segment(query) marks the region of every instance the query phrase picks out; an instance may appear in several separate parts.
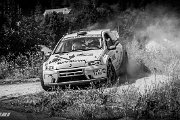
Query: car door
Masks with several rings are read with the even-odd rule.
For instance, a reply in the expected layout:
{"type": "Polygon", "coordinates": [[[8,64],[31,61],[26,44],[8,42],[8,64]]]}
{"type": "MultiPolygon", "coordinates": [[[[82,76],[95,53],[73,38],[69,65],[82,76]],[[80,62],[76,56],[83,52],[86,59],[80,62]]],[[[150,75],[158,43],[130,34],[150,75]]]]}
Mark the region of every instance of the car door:
{"type": "Polygon", "coordinates": [[[118,61],[119,57],[118,53],[120,52],[117,48],[112,50],[110,50],[108,49],[109,47],[114,45],[114,42],[113,42],[111,37],[109,36],[108,32],[104,34],[104,36],[106,44],[108,50],[109,50],[107,54],[108,54],[108,55],[111,59],[113,65],[116,71],[118,68],[118,64],[117,63],[119,60],[118,61]]]}
{"type": "Polygon", "coordinates": [[[120,42],[118,38],[119,38],[118,32],[116,31],[113,31],[109,32],[110,37],[111,37],[113,42],[114,42],[115,45],[116,43],[116,51],[115,55],[117,59],[116,67],[119,69],[121,65],[121,63],[123,59],[123,47],[120,42]]]}
{"type": "MultiPolygon", "coordinates": [[[[116,47],[116,53],[115,53],[117,60],[116,58],[117,62],[116,60],[116,66],[119,71],[119,67],[120,68],[123,58],[123,48],[121,44],[119,42],[116,47]]],[[[117,40],[117,42],[118,42],[118,41],[117,40]]]]}

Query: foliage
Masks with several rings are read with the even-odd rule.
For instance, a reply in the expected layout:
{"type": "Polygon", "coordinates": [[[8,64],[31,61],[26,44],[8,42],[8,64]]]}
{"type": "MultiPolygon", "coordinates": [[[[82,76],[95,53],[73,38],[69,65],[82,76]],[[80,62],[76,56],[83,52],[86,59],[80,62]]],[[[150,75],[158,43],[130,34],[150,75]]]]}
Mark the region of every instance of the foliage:
{"type": "Polygon", "coordinates": [[[42,73],[42,66],[43,58],[42,54],[38,52],[38,53],[33,54],[29,53],[25,53],[27,54],[25,55],[20,54],[14,61],[9,61],[4,57],[1,58],[0,67],[0,79],[5,79],[20,80],[33,78],[40,78],[42,73]],[[25,56],[28,55],[29,57],[25,56]]]}

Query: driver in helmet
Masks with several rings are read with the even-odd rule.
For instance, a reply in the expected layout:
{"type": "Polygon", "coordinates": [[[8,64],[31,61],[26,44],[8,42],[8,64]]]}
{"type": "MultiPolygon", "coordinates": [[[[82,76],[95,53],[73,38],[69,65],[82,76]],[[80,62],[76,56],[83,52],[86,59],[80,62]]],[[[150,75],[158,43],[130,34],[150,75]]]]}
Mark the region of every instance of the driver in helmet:
{"type": "Polygon", "coordinates": [[[73,43],[72,47],[72,51],[79,50],[77,49],[82,49],[82,44],[81,43],[77,41],[78,42],[73,43]]]}
{"type": "Polygon", "coordinates": [[[97,40],[93,40],[93,42],[92,40],[90,44],[89,42],[89,46],[92,48],[96,48],[94,49],[100,48],[100,42],[97,40]]]}

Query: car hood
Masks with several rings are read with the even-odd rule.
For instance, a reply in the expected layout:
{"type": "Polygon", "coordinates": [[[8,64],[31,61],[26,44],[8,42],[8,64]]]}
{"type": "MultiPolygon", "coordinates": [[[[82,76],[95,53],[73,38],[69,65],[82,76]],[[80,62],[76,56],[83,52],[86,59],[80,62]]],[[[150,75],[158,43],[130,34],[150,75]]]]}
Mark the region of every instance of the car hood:
{"type": "Polygon", "coordinates": [[[90,61],[98,60],[103,53],[103,50],[88,50],[90,51],[72,52],[60,54],[55,54],[51,55],[47,62],[46,61],[46,65],[50,66],[54,66],[54,69],[58,69],[57,70],[62,68],[66,68],[81,67],[86,66],[86,63],[90,61]]]}

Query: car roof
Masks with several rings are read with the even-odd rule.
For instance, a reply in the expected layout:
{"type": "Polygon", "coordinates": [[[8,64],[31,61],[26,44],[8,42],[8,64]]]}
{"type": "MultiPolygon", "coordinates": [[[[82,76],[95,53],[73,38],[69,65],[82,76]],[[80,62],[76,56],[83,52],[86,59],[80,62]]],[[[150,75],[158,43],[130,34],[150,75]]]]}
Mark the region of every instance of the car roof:
{"type": "Polygon", "coordinates": [[[69,38],[77,36],[78,33],[81,32],[86,32],[86,35],[100,35],[103,33],[101,32],[110,31],[110,29],[99,29],[97,30],[89,30],[91,31],[84,30],[80,31],[70,34],[65,35],[64,38],[69,38]]]}

